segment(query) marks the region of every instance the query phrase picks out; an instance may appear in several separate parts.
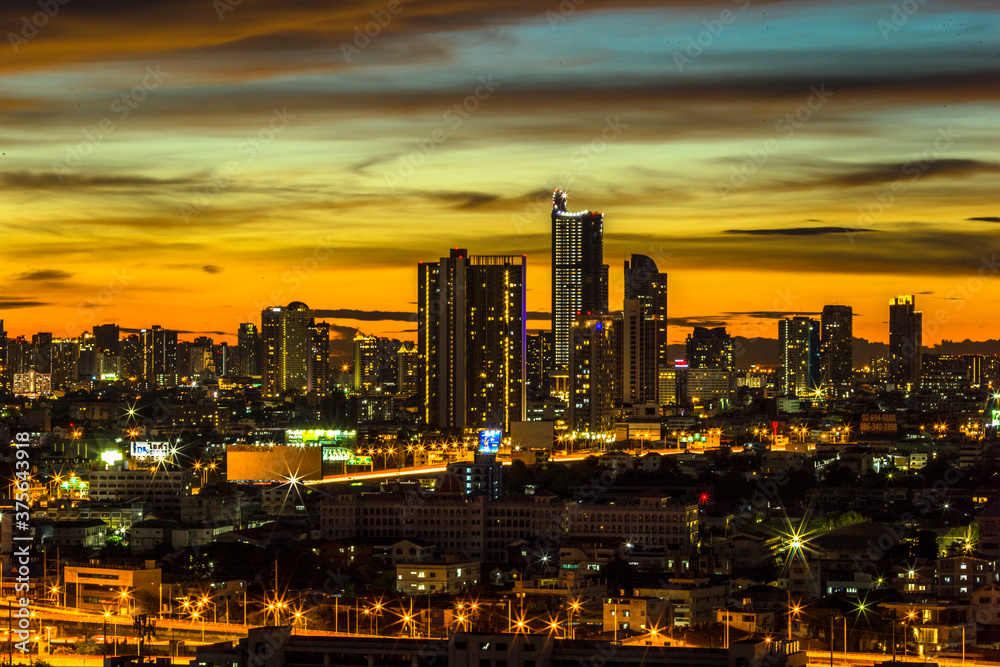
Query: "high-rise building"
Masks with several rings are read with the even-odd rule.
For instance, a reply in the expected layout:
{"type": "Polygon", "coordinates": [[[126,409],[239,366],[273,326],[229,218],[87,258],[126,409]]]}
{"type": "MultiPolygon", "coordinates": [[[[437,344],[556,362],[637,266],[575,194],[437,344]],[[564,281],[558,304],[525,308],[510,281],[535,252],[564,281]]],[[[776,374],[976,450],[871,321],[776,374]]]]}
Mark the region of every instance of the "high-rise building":
{"type": "Polygon", "coordinates": [[[8,359],[8,351],[9,347],[7,337],[7,333],[4,329],[4,324],[2,319],[0,319],[0,395],[10,393],[12,389],[12,376],[8,359]]]}
{"type": "Polygon", "coordinates": [[[308,381],[308,391],[323,394],[327,393],[329,387],[330,365],[329,357],[330,343],[330,324],[323,322],[317,323],[313,320],[310,325],[310,355],[308,381]]]}
{"type": "Polygon", "coordinates": [[[686,342],[686,360],[690,368],[701,369],[720,369],[732,372],[735,371],[734,349],[732,339],[724,327],[709,328],[701,327],[695,327],[692,333],[688,335],[686,342]]]}
{"type": "Polygon", "coordinates": [[[419,392],[420,382],[420,356],[415,344],[406,341],[400,345],[397,351],[397,392],[406,396],[411,396],[419,392]]]}
{"type": "Polygon", "coordinates": [[[553,366],[553,340],[552,331],[535,331],[527,334],[527,351],[526,374],[527,389],[528,393],[534,396],[548,396],[550,392],[550,372],[553,366]]]}
{"type": "Polygon", "coordinates": [[[647,300],[627,297],[623,302],[623,307],[615,334],[615,377],[616,383],[615,400],[619,403],[632,404],[658,403],[658,373],[665,330],[661,325],[662,321],[649,313],[650,306],[647,300]]]}
{"type": "Polygon", "coordinates": [[[101,353],[107,353],[113,356],[118,356],[120,353],[120,327],[116,324],[105,324],[93,326],[93,334],[95,341],[97,351],[101,353]]]}
{"type": "Polygon", "coordinates": [[[658,352],[658,367],[668,367],[672,361],[667,350],[668,292],[667,273],[660,273],[653,259],[645,255],[632,254],[631,259],[624,262],[624,300],[637,299],[643,304],[644,317],[656,321],[658,352]]]}
{"type": "Polygon", "coordinates": [[[853,312],[851,306],[826,305],[823,309],[821,319],[822,386],[835,398],[844,398],[849,395],[852,384],[853,352],[853,312]]]}
{"type": "Polygon", "coordinates": [[[120,372],[123,379],[134,382],[144,380],[143,354],[143,350],[140,336],[136,334],[131,334],[122,339],[120,343],[121,353],[121,359],[120,372]]]}
{"type": "Polygon", "coordinates": [[[155,325],[150,329],[142,329],[139,334],[142,357],[142,376],[144,380],[162,387],[172,387],[178,385],[178,332],[164,329],[160,325],[155,325]]]}
{"type": "Polygon", "coordinates": [[[906,389],[915,389],[919,382],[921,367],[922,327],[922,313],[915,310],[915,299],[913,295],[898,296],[890,300],[889,309],[889,331],[890,379],[900,387],[906,389]]]}
{"type": "Polygon", "coordinates": [[[575,433],[577,438],[604,439],[613,434],[614,428],[615,391],[614,356],[614,318],[608,315],[592,314],[581,314],[571,329],[569,369],[569,423],[571,431],[575,433]]]}
{"type": "Polygon", "coordinates": [[[590,211],[567,212],[567,194],[557,189],[553,194],[552,223],[552,309],[554,340],[554,370],[566,372],[569,362],[570,330],[578,313],[591,313],[602,314],[608,312],[608,267],[603,260],[603,213],[590,211]]]}
{"type": "Polygon", "coordinates": [[[312,333],[313,313],[305,303],[295,301],[285,307],[277,306],[263,310],[261,314],[261,335],[264,342],[265,357],[263,367],[263,377],[262,390],[265,396],[276,397],[289,392],[307,392],[309,384],[309,372],[312,344],[312,333]]]}
{"type": "Polygon", "coordinates": [[[421,402],[424,421],[432,428],[468,430],[493,427],[509,431],[510,421],[524,421],[525,390],[526,259],[522,256],[469,256],[465,249],[456,249],[438,262],[418,264],[418,345],[421,361],[421,402]]]}
{"type": "Polygon", "coordinates": [[[239,352],[239,366],[238,375],[245,377],[259,376],[260,374],[257,351],[259,346],[257,326],[253,323],[240,323],[237,336],[239,352]]]}
{"type": "Polygon", "coordinates": [[[782,370],[780,388],[786,395],[803,396],[813,395],[819,386],[821,378],[820,365],[819,322],[807,317],[798,316],[791,318],[785,318],[779,321],[779,349],[782,356],[782,370]]]}
{"type": "Polygon", "coordinates": [[[380,365],[379,352],[379,338],[374,335],[365,335],[359,332],[354,339],[354,391],[374,391],[379,384],[379,369],[380,365]]]}

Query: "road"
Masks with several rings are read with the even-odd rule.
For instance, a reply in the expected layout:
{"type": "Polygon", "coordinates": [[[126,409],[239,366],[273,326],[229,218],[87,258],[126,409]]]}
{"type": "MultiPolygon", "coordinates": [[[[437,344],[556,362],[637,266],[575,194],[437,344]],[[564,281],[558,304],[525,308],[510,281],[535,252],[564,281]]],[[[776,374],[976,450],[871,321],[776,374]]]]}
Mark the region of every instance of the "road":
{"type": "MultiPolygon", "coordinates": [[[[446,471],[446,466],[411,466],[402,468],[381,470],[372,472],[351,473],[327,476],[320,480],[308,480],[303,483],[310,485],[333,483],[354,482],[390,479],[419,475],[429,475],[441,473],[446,471]]],[[[549,461],[561,463],[581,461],[589,457],[599,455],[601,452],[588,452],[558,455],[553,455],[549,461]]],[[[645,449],[644,453],[654,451],[663,455],[675,455],[684,451],[675,449],[659,450],[645,449]]],[[[503,465],[511,465],[512,461],[508,460],[500,460],[503,465]]]]}

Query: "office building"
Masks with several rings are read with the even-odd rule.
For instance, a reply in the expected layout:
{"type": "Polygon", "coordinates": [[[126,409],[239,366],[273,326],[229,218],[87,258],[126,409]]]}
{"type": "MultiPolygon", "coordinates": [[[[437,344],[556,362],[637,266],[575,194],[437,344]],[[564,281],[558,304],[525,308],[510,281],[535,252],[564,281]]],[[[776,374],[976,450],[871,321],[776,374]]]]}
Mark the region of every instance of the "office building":
{"type": "Polygon", "coordinates": [[[472,461],[459,461],[448,463],[446,467],[447,472],[453,475],[458,479],[462,493],[482,493],[491,499],[496,499],[501,495],[502,487],[502,464],[497,459],[495,454],[476,453],[472,461]]]}
{"type": "Polygon", "coordinates": [[[921,368],[922,324],[922,313],[915,310],[915,296],[898,296],[890,300],[889,309],[889,331],[890,379],[901,389],[915,389],[919,381],[921,368]]]}
{"type": "Polygon", "coordinates": [[[567,212],[567,194],[557,189],[553,194],[552,223],[552,309],[554,340],[554,370],[564,372],[568,369],[570,352],[570,330],[578,313],[605,314],[608,310],[608,268],[603,259],[603,213],[590,211],[567,212]]]}
{"type": "Polygon", "coordinates": [[[308,370],[307,391],[323,395],[329,390],[330,365],[329,357],[330,339],[330,325],[327,323],[311,321],[309,326],[310,336],[310,356],[308,370]]]}
{"type": "Polygon", "coordinates": [[[650,314],[650,304],[646,299],[626,298],[623,302],[623,309],[620,316],[615,318],[618,326],[614,328],[615,342],[615,404],[658,404],[658,375],[662,349],[666,347],[662,338],[666,331],[664,322],[650,314]]]}
{"type": "Polygon", "coordinates": [[[371,335],[365,335],[359,332],[354,339],[354,379],[353,386],[355,391],[374,391],[379,384],[379,368],[380,364],[379,353],[379,340],[377,336],[371,335]]]}
{"type": "Polygon", "coordinates": [[[164,329],[158,325],[154,325],[151,329],[142,329],[139,334],[139,343],[142,362],[142,379],[149,383],[164,387],[172,387],[177,385],[179,380],[178,367],[178,332],[164,329]]]}
{"type": "Polygon", "coordinates": [[[780,388],[786,395],[803,397],[814,394],[821,380],[820,365],[819,322],[807,317],[798,316],[791,318],[785,318],[779,321],[779,347],[782,369],[780,388]]]}
{"type": "Polygon", "coordinates": [[[161,468],[147,469],[128,469],[120,464],[106,470],[92,470],[89,474],[89,499],[95,502],[119,502],[137,499],[144,501],[144,509],[148,512],[166,512],[174,516],[180,516],[182,496],[190,495],[192,484],[191,473],[186,470],[166,470],[161,468]]]}
{"type": "Polygon", "coordinates": [[[47,373],[40,373],[32,369],[25,373],[17,373],[13,375],[13,394],[16,396],[22,396],[30,398],[36,398],[52,394],[52,375],[47,373]]]}
{"type": "Polygon", "coordinates": [[[12,388],[12,376],[8,359],[8,353],[9,347],[7,333],[4,329],[3,320],[0,320],[0,395],[6,394],[10,392],[12,388]]]}
{"type": "Polygon", "coordinates": [[[527,390],[530,395],[538,397],[548,396],[550,391],[550,372],[553,366],[553,338],[552,331],[535,331],[527,334],[527,351],[526,374],[527,390]]]}
{"type": "Polygon", "coordinates": [[[418,345],[421,361],[421,404],[424,422],[432,428],[469,430],[494,427],[509,432],[510,421],[524,421],[525,399],[525,295],[526,259],[522,256],[469,256],[465,249],[455,249],[437,263],[419,263],[418,312],[418,345]]]}
{"type": "Polygon", "coordinates": [[[412,396],[419,392],[420,380],[420,358],[418,349],[413,343],[403,342],[397,350],[397,393],[406,396],[412,396]]]}
{"type": "Polygon", "coordinates": [[[695,327],[692,333],[688,335],[686,342],[686,354],[688,365],[691,369],[717,369],[733,372],[735,368],[734,349],[732,339],[724,327],[709,328],[701,327],[695,327]]]}
{"type": "Polygon", "coordinates": [[[261,314],[261,332],[265,357],[263,361],[263,393],[270,397],[276,397],[289,393],[304,393],[308,391],[311,358],[313,313],[303,302],[293,302],[285,307],[274,307],[263,310],[261,314]]]}
{"type": "Polygon", "coordinates": [[[624,261],[624,300],[637,299],[642,304],[645,317],[656,322],[656,336],[658,367],[669,366],[671,361],[667,349],[667,319],[668,311],[667,274],[660,272],[653,259],[645,255],[632,254],[630,260],[624,261]]]}
{"type": "Polygon", "coordinates": [[[239,367],[238,374],[243,377],[261,376],[258,360],[259,337],[257,327],[254,323],[240,323],[237,336],[239,355],[239,367]]]}
{"type": "Polygon", "coordinates": [[[87,565],[64,565],[63,572],[65,591],[65,606],[98,614],[110,612],[130,615],[135,610],[157,609],[162,603],[161,570],[155,567],[155,561],[116,562],[103,564],[96,560],[87,565]]]}
{"type": "Polygon", "coordinates": [[[833,398],[846,398],[850,393],[852,382],[853,354],[853,312],[850,306],[825,305],[823,309],[821,319],[821,343],[822,385],[833,398]]]}
{"type": "Polygon", "coordinates": [[[576,438],[605,440],[613,435],[614,427],[615,392],[614,355],[614,321],[611,316],[584,314],[577,319],[570,331],[569,378],[570,382],[569,411],[569,425],[576,438]]]}

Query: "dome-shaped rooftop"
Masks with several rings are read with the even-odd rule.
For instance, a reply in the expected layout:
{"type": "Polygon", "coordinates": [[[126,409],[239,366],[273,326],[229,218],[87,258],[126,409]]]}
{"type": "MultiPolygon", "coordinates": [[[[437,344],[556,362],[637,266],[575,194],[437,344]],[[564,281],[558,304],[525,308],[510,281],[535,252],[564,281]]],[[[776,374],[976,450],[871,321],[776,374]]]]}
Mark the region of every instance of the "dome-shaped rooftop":
{"type": "Polygon", "coordinates": [[[436,494],[464,494],[463,484],[461,478],[450,472],[445,472],[439,478],[434,489],[436,494]]]}
{"type": "Polygon", "coordinates": [[[287,307],[289,310],[306,311],[310,310],[308,306],[302,302],[298,301],[293,301],[287,307]]]}

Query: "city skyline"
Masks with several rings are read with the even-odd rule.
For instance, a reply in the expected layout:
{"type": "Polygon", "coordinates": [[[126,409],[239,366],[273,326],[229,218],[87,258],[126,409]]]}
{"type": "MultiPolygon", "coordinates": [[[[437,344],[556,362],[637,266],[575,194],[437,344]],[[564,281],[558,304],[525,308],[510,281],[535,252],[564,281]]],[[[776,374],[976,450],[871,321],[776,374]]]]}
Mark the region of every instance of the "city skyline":
{"type": "Polygon", "coordinates": [[[264,307],[301,301],[336,314],[330,321],[368,333],[413,338],[407,315],[418,292],[411,266],[447,246],[529,257],[528,313],[549,310],[549,193],[566,188],[576,207],[605,212],[605,262],[611,266],[610,308],[621,308],[620,263],[633,253],[649,255],[671,279],[670,344],[683,344],[686,326],[726,326],[733,335],[773,334],[775,315],[818,313],[824,304],[851,304],[858,337],[887,341],[886,300],[897,294],[918,294],[930,321],[939,310],[946,321],[924,341],[994,339],[985,317],[1000,295],[988,239],[996,230],[997,133],[990,119],[998,64],[988,42],[1000,23],[988,2],[967,1],[899,10],[893,3],[853,4],[723,2],[718,7],[680,1],[651,6],[598,2],[492,7],[431,2],[318,9],[306,3],[180,3],[61,8],[41,26],[33,25],[38,3],[10,2],[0,12],[7,36],[0,74],[7,92],[0,109],[5,216],[1,311],[13,336],[40,330],[71,336],[102,322],[236,335],[236,326],[264,307]],[[87,29],[97,20],[116,27],[107,34],[87,29]]]}

